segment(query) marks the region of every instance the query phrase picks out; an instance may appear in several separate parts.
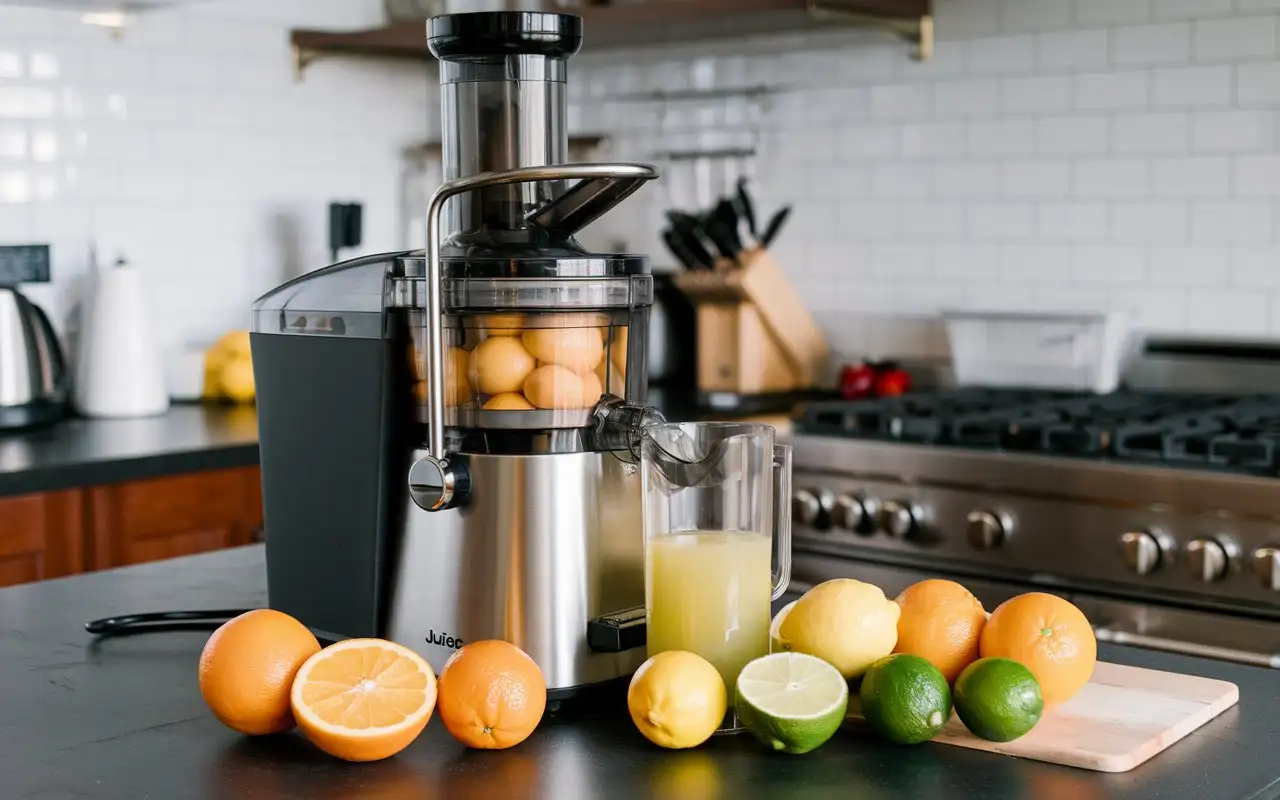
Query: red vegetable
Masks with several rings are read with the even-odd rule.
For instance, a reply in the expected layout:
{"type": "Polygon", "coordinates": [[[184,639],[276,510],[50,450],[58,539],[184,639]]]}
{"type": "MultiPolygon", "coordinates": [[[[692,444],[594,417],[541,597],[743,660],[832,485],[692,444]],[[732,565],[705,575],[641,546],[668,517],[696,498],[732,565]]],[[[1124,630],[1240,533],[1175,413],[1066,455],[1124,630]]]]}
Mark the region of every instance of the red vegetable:
{"type": "Polygon", "coordinates": [[[877,371],[872,364],[864,362],[854,365],[846,365],[842,370],[840,376],[839,390],[842,397],[847,400],[862,399],[874,396],[877,377],[877,371]]]}
{"type": "Polygon", "coordinates": [[[875,396],[882,397],[900,396],[911,390],[911,376],[903,369],[895,364],[886,363],[879,366],[877,370],[874,385],[875,396]]]}

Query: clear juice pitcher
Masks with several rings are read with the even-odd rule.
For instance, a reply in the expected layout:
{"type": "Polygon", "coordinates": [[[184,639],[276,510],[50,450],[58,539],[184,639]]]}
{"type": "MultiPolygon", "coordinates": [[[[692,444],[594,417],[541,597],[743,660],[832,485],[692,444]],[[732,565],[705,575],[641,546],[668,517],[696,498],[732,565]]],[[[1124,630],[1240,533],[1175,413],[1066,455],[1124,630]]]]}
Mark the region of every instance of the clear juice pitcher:
{"type": "Polygon", "coordinates": [[[764,424],[700,423],[665,423],[646,428],[641,450],[644,507],[647,640],[648,656],[673,649],[698,653],[717,668],[725,682],[730,708],[720,732],[740,730],[732,708],[737,675],[748,662],[770,651],[771,601],[781,596],[789,583],[791,557],[789,504],[791,472],[791,446],[775,444],[775,429],[764,424]]]}

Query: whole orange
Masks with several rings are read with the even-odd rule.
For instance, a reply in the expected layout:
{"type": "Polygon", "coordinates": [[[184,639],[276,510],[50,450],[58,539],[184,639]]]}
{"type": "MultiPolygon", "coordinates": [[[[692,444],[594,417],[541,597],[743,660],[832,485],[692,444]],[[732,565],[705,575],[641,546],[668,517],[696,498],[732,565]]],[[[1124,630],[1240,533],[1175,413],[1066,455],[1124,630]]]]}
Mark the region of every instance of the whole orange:
{"type": "Polygon", "coordinates": [[[1003,657],[1019,661],[1031,671],[1039,683],[1046,708],[1063,703],[1075,695],[1090,680],[1096,660],[1096,639],[1088,620],[1078,608],[1066,600],[1046,593],[1027,593],[1008,600],[993,611],[980,637],[980,656],[985,657],[1003,657]]]}
{"type": "Polygon", "coordinates": [[[534,660],[514,644],[498,640],[484,640],[465,645],[445,663],[438,680],[437,712],[452,736],[469,747],[481,749],[504,749],[520,743],[530,735],[539,723],[545,710],[547,697],[545,678],[534,660]]]}
{"type": "Polygon", "coordinates": [[[986,622],[986,614],[980,601],[962,585],[949,580],[929,579],[909,586],[894,600],[902,609],[898,622],[898,638],[894,652],[918,655],[931,662],[943,675],[950,684],[963,669],[979,657],[979,639],[986,622]]]}
{"type": "Polygon", "coordinates": [[[316,637],[297,620],[281,612],[268,609],[257,609],[240,615],[222,625],[210,636],[201,653],[198,671],[201,694],[211,711],[222,723],[241,733],[252,735],[279,733],[294,728],[295,721],[290,708],[290,692],[295,675],[305,661],[321,649],[316,637]]]}

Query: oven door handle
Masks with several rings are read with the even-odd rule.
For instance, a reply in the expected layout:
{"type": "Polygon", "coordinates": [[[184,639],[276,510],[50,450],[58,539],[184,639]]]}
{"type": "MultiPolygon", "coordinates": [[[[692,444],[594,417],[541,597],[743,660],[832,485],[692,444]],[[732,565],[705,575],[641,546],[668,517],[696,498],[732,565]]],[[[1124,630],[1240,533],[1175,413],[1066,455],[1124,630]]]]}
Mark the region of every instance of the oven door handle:
{"type": "Polygon", "coordinates": [[[1280,654],[1259,653],[1230,648],[1202,644],[1143,634],[1112,627],[1103,626],[1095,628],[1095,636],[1099,641],[1185,655],[1233,662],[1248,665],[1274,669],[1280,669],[1280,654]]]}

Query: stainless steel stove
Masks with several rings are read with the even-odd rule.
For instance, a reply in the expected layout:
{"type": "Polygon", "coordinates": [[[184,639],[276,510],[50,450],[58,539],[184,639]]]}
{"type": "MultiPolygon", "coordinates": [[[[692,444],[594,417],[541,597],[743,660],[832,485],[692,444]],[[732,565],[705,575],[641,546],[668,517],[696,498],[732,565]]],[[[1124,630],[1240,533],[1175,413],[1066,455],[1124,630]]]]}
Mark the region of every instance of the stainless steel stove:
{"type": "Polygon", "coordinates": [[[850,576],[871,580],[892,593],[925,576],[951,577],[968,585],[989,608],[1019,592],[1035,589],[1067,595],[1093,620],[1100,639],[1280,668],[1280,396],[1136,391],[1103,396],[1012,390],[952,390],[879,400],[815,403],[799,411],[794,428],[795,463],[793,583],[798,590],[829,577],[850,576]]]}

